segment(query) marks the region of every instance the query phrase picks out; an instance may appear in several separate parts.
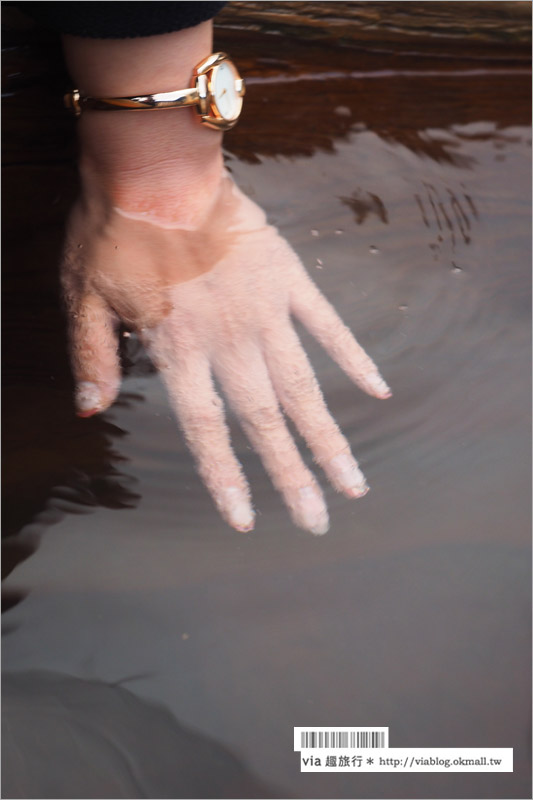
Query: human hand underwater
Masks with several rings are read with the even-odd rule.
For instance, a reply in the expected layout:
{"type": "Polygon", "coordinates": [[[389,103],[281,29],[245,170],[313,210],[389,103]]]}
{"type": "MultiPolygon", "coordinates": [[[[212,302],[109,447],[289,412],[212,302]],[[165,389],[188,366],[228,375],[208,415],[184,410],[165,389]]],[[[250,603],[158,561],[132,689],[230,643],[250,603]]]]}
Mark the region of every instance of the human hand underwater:
{"type": "Polygon", "coordinates": [[[291,314],[300,320],[360,389],[380,399],[391,395],[375,366],[310,278],[293,250],[275,228],[267,224],[264,212],[238,189],[228,174],[223,174],[213,201],[187,228],[164,226],[141,217],[132,219],[115,209],[102,221],[79,206],[72,215],[62,272],[69,315],[73,366],[77,383],[77,402],[80,416],[89,416],[108,407],[118,394],[120,379],[116,326],[119,320],[137,331],[164,380],[173,407],[200,474],[224,520],[243,532],[253,529],[254,517],[249,486],[232,448],[222,401],[212,381],[216,377],[278,491],[282,494],[295,524],[318,535],[328,530],[328,516],[323,494],[312,472],[305,465],[286,424],[283,412],[290,417],[314,454],[315,460],[337,490],[352,498],[362,497],[368,489],[348,444],[329,412],[312,368],[291,322],[291,314]]]}
{"type": "MultiPolygon", "coordinates": [[[[311,280],[294,251],[276,229],[267,223],[264,212],[238,189],[222,166],[221,133],[204,129],[187,110],[157,114],[86,112],[79,120],[81,196],[69,219],[62,268],[62,280],[68,318],[78,414],[88,417],[111,406],[121,385],[117,330],[120,321],[138,333],[165,382],[174,411],[201,476],[223,518],[235,529],[248,532],[254,525],[254,513],[248,484],[232,448],[222,400],[213,385],[215,377],[287,506],[295,524],[316,534],[326,533],[329,524],[325,501],[317,480],[304,463],[283,417],[291,418],[335,488],[352,499],[365,495],[368,487],[347,442],[328,411],[315,375],[291,322],[291,315],[299,319],[363,391],[385,399],[391,394],[376,367],[311,280]]],[[[77,85],[92,96],[122,96],[185,85],[192,67],[211,47],[211,24],[206,23],[170,35],[115,41],[64,37],[66,60],[77,85]]]]}

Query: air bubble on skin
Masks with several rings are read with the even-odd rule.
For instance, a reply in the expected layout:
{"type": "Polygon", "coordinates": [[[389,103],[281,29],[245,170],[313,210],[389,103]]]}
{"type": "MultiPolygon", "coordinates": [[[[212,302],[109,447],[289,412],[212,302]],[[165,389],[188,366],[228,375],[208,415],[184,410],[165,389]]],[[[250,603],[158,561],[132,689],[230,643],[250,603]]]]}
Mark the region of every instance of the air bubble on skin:
{"type": "Polygon", "coordinates": [[[316,265],[315,265],[317,269],[321,269],[323,268],[323,264],[322,260],[317,258],[316,263],[316,265]]]}
{"type": "Polygon", "coordinates": [[[453,262],[452,263],[452,273],[457,274],[462,273],[463,271],[463,269],[459,267],[453,262]]]}
{"type": "Polygon", "coordinates": [[[342,229],[338,229],[336,230],[335,231],[335,235],[339,235],[343,234],[344,231],[342,229]]]}
{"type": "Polygon", "coordinates": [[[319,236],[319,231],[316,229],[311,229],[310,233],[311,233],[312,236],[317,237],[319,236]]]}
{"type": "Polygon", "coordinates": [[[399,305],[398,308],[402,312],[407,310],[408,308],[409,307],[405,304],[401,304],[403,305],[399,305]]]}
{"type": "Polygon", "coordinates": [[[379,250],[376,246],[372,245],[369,248],[369,252],[374,255],[379,253],[379,250]]]}
{"type": "Polygon", "coordinates": [[[131,334],[129,331],[124,331],[122,335],[123,335],[124,338],[130,338],[131,334]]]}

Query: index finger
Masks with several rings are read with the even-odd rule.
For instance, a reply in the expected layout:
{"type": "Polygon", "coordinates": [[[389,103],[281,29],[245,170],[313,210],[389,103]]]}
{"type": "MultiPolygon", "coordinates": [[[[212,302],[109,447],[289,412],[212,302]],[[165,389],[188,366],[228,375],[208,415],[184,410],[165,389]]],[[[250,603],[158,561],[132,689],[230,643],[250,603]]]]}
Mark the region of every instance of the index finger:
{"type": "Polygon", "coordinates": [[[382,377],[376,365],[357,341],[349,329],[342,321],[335,310],[303,269],[292,286],[290,297],[290,307],[292,312],[305,326],[349,377],[365,392],[380,399],[386,399],[392,396],[392,392],[382,377]]]}

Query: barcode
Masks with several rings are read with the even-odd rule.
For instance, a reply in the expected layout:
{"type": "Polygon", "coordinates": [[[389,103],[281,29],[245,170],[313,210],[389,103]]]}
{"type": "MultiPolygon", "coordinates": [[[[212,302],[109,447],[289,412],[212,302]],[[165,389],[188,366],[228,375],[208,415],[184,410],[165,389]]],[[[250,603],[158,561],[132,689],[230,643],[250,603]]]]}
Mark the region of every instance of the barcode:
{"type": "Polygon", "coordinates": [[[327,749],[384,748],[388,747],[388,729],[374,730],[318,730],[312,731],[300,729],[300,749],[322,748],[327,749]]]}

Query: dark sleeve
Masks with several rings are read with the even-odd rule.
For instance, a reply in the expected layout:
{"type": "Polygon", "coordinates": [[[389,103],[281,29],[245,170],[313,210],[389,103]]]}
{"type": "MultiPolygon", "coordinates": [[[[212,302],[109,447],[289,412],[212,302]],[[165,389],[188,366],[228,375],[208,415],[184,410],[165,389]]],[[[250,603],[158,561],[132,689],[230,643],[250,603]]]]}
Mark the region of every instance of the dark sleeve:
{"type": "Polygon", "coordinates": [[[193,26],[212,18],[223,8],[226,2],[160,2],[153,0],[149,2],[21,2],[16,5],[40,24],[61,33],[93,38],[131,38],[169,33],[193,26]]]}

